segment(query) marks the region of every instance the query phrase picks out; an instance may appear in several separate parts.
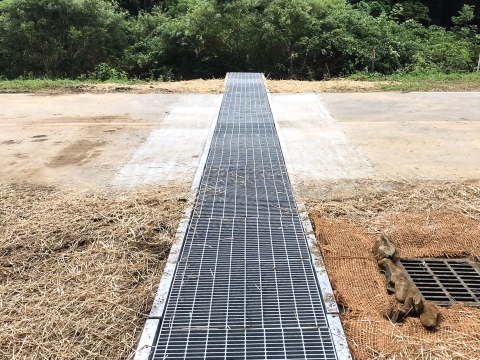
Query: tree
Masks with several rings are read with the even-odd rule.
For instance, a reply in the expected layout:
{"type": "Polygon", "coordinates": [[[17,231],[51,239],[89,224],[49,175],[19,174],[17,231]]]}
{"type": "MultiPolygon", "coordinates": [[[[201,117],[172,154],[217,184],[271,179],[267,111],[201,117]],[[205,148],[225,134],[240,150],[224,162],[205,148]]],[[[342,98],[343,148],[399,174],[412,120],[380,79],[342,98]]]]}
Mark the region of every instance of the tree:
{"type": "Polygon", "coordinates": [[[4,75],[11,77],[26,75],[56,77],[74,77],[92,70],[101,62],[108,62],[115,63],[122,51],[126,30],[124,26],[124,14],[118,11],[117,7],[106,1],[100,0],[5,0],[0,3],[0,60],[4,75]]]}
{"type": "Polygon", "coordinates": [[[457,14],[462,9],[463,5],[470,5],[476,6],[475,22],[478,26],[480,23],[480,0],[348,0],[352,4],[365,4],[370,7],[372,16],[379,16],[382,11],[400,21],[405,21],[411,19],[420,21],[425,25],[431,24],[447,28],[451,28],[453,25],[451,18],[457,14]]]}
{"type": "Polygon", "coordinates": [[[130,15],[136,16],[143,12],[144,13],[148,13],[152,11],[155,6],[161,5],[165,3],[165,0],[115,0],[116,3],[123,9],[129,12],[130,15]]]}

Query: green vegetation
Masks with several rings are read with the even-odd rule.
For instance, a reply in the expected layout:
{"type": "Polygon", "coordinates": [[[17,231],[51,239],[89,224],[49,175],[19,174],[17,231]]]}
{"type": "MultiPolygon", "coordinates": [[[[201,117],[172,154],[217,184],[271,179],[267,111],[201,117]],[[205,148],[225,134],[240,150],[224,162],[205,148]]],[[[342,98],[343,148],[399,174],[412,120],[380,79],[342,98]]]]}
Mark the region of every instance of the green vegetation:
{"type": "MultiPolygon", "coordinates": [[[[182,79],[223,77],[227,71],[260,71],[272,78],[318,80],[350,75],[372,79],[390,78],[410,76],[414,79],[475,71],[480,48],[477,10],[480,1],[380,0],[372,1],[313,0],[30,0],[0,0],[0,79],[76,79],[80,81],[104,81],[127,82],[131,79],[168,81],[182,79]],[[372,49],[376,50],[375,71],[372,70],[372,49]]],[[[32,80],[35,85],[43,82],[32,80]]]]}
{"type": "Polygon", "coordinates": [[[415,91],[471,91],[480,89],[480,73],[456,73],[450,74],[434,73],[412,74],[403,75],[399,74],[395,74],[386,76],[379,74],[357,73],[347,78],[351,80],[375,81],[375,90],[380,91],[402,91],[406,92],[415,91]]]}
{"type": "MultiPolygon", "coordinates": [[[[92,86],[103,83],[105,81],[95,80],[89,80],[77,79],[73,80],[69,79],[27,79],[19,78],[21,79],[7,80],[0,80],[0,92],[9,92],[13,93],[26,92],[35,92],[39,90],[43,90],[47,93],[50,88],[51,90],[58,89],[64,89],[64,92],[68,92],[68,89],[71,89],[73,93],[78,87],[78,91],[84,91],[79,89],[79,87],[92,86]]],[[[144,82],[137,80],[122,80],[108,79],[106,81],[121,85],[128,85],[143,84],[144,82]]]]}

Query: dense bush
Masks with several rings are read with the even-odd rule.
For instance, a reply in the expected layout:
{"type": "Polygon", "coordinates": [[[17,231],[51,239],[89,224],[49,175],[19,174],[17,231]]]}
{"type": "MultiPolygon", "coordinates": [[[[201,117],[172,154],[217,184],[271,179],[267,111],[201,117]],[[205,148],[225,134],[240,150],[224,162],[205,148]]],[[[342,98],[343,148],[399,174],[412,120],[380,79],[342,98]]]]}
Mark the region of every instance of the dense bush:
{"type": "Polygon", "coordinates": [[[480,44],[477,27],[470,25],[474,19],[474,8],[467,5],[452,19],[451,30],[430,24],[429,7],[418,0],[395,2],[386,0],[370,1],[357,1],[354,6],[341,0],[120,0],[115,3],[101,0],[0,0],[0,74],[11,78],[21,76],[76,77],[82,74],[94,79],[103,80],[129,77],[166,80],[203,77],[221,77],[228,71],[259,71],[276,78],[320,79],[370,70],[372,49],[377,50],[376,71],[383,74],[436,72],[441,73],[472,71],[475,66],[480,44]]]}
{"type": "Polygon", "coordinates": [[[126,46],[125,37],[126,30],[124,16],[118,9],[109,2],[94,0],[2,0],[0,4],[0,63],[3,74],[10,77],[27,76],[74,77],[92,70],[101,62],[115,62],[126,46]]]}

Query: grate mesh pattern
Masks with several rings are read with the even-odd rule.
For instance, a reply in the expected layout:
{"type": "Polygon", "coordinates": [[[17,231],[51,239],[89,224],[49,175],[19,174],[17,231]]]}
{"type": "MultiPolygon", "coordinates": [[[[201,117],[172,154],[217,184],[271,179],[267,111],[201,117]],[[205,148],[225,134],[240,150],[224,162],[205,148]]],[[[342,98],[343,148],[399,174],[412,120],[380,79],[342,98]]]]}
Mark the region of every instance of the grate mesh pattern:
{"type": "Polygon", "coordinates": [[[266,91],[261,74],[230,73],[226,90],[194,209],[174,278],[154,355],[156,359],[337,359],[328,327],[324,308],[307,244],[289,180],[266,91]]]}
{"type": "Polygon", "coordinates": [[[469,263],[461,260],[439,259],[411,259],[407,260],[400,260],[403,266],[426,300],[434,301],[440,305],[450,305],[456,302],[461,302],[474,305],[480,305],[480,274],[478,270],[469,263]]]}

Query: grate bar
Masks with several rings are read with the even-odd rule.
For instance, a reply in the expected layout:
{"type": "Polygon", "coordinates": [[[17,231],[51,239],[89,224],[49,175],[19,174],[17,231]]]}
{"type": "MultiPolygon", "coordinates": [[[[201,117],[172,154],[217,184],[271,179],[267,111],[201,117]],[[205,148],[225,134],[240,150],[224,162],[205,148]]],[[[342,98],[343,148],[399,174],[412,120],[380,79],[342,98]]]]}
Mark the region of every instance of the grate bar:
{"type": "Polygon", "coordinates": [[[193,211],[176,268],[153,355],[155,359],[337,359],[335,348],[318,282],[288,175],[262,75],[246,73],[230,73],[220,111],[193,211]]]}

